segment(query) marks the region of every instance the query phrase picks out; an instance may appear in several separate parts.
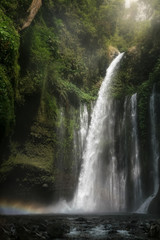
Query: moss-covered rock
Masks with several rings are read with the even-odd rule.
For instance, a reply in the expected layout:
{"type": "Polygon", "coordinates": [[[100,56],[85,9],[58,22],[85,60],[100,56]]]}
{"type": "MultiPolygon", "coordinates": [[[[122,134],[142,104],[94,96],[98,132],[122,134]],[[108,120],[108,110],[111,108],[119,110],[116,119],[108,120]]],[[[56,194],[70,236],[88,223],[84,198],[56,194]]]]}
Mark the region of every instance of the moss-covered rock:
{"type": "Polygon", "coordinates": [[[19,70],[18,60],[19,52],[18,53],[19,47],[19,38],[18,34],[13,25],[13,22],[5,15],[1,9],[0,10],[0,64],[0,103],[1,101],[0,108],[0,138],[2,138],[10,133],[11,130],[13,130],[15,116],[14,109],[14,102],[17,89],[17,81],[19,70]]]}
{"type": "Polygon", "coordinates": [[[1,65],[0,66],[0,103],[1,101],[0,108],[0,135],[1,137],[6,136],[8,135],[11,129],[13,129],[14,121],[15,121],[14,108],[14,95],[12,86],[8,76],[7,76],[6,72],[7,72],[5,68],[1,65]]]}
{"type": "MultiPolygon", "coordinates": [[[[20,200],[26,202],[30,202],[35,201],[45,203],[43,202],[48,203],[52,201],[53,197],[53,184],[54,180],[52,175],[51,175],[50,171],[46,171],[41,167],[34,167],[34,163],[33,165],[20,163],[21,164],[16,164],[13,160],[12,165],[14,166],[12,166],[9,171],[9,165],[8,167],[6,162],[6,166],[2,166],[1,171],[0,183],[1,191],[1,199],[10,199],[12,195],[12,199],[16,200],[20,200]]],[[[22,161],[23,163],[24,156],[20,156],[22,157],[22,161]]]]}

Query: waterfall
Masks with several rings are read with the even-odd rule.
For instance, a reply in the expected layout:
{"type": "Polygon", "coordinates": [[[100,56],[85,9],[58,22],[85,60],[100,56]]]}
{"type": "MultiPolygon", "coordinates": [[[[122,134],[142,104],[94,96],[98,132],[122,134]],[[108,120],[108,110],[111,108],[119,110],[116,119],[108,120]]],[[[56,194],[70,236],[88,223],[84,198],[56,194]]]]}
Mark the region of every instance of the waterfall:
{"type": "Polygon", "coordinates": [[[156,100],[155,85],[153,88],[152,94],[150,100],[150,111],[151,129],[151,144],[152,150],[153,168],[153,180],[154,188],[153,195],[156,195],[158,191],[159,185],[159,175],[158,171],[159,167],[159,148],[157,136],[156,131],[156,113],[155,108],[156,110],[155,102],[156,104],[156,100]]]}
{"type": "Polygon", "coordinates": [[[150,99],[149,110],[150,108],[150,114],[151,132],[151,155],[153,164],[152,165],[152,169],[153,187],[153,191],[151,195],[147,198],[137,211],[137,212],[142,213],[147,213],[148,209],[149,206],[152,200],[154,199],[158,192],[159,186],[159,156],[160,152],[159,151],[159,147],[156,130],[156,121],[157,123],[156,114],[156,96],[155,87],[154,85],[153,90],[150,99]]]}
{"type": "MultiPolygon", "coordinates": [[[[128,196],[131,197],[129,207],[132,211],[140,205],[142,201],[142,192],[141,173],[140,160],[138,135],[137,116],[137,94],[135,94],[130,97],[126,97],[122,107],[120,102],[116,101],[109,96],[109,88],[111,81],[112,75],[116,70],[111,68],[113,72],[108,78],[107,74],[104,81],[108,81],[105,86],[106,90],[105,89],[101,96],[101,88],[100,90],[99,97],[93,111],[91,123],[86,141],[86,145],[84,149],[83,158],[83,162],[78,185],[72,204],[72,210],[78,211],[117,212],[122,212],[127,211],[128,205],[127,200],[128,196]]],[[[84,117],[80,116],[83,121],[84,117]]]]}
{"type": "Polygon", "coordinates": [[[138,203],[139,205],[142,198],[141,178],[140,165],[139,148],[138,137],[137,118],[137,94],[133,94],[131,98],[131,117],[132,129],[131,134],[132,138],[131,143],[132,148],[131,149],[131,162],[132,178],[134,191],[134,207],[137,207],[138,203]]]}
{"type": "Polygon", "coordinates": [[[63,181],[63,174],[61,173],[61,169],[63,169],[64,157],[65,154],[62,141],[63,142],[65,138],[66,130],[64,126],[64,116],[65,118],[64,110],[65,109],[61,108],[59,114],[58,119],[59,117],[59,123],[57,127],[57,133],[56,131],[57,140],[56,138],[59,147],[57,147],[57,157],[56,161],[57,165],[57,169],[59,173],[58,175],[58,179],[56,189],[56,197],[58,198],[60,197],[62,193],[61,188],[59,188],[60,183],[63,181]]]}
{"type": "MultiPolygon", "coordinates": [[[[90,126],[86,141],[86,145],[85,150],[83,154],[83,161],[80,174],[78,186],[73,201],[72,207],[76,210],[89,212],[90,211],[95,211],[100,210],[100,200],[104,197],[105,193],[105,189],[101,188],[103,187],[101,175],[101,170],[102,166],[101,159],[101,155],[103,151],[103,138],[102,138],[104,131],[106,120],[106,118],[111,125],[107,127],[110,132],[109,140],[113,139],[114,123],[113,119],[116,117],[112,115],[112,102],[109,97],[109,89],[112,78],[123,55],[123,53],[117,56],[113,61],[107,70],[105,78],[101,86],[99,93],[98,98],[92,113],[90,126]]],[[[110,148],[111,156],[110,167],[112,171],[109,184],[111,185],[109,195],[113,196],[112,202],[114,202],[115,194],[117,195],[116,188],[114,188],[114,182],[117,181],[115,172],[116,170],[116,158],[114,150],[114,146],[111,150],[110,148]]]]}
{"type": "Polygon", "coordinates": [[[118,68],[119,63],[123,56],[123,54],[119,54],[113,61],[107,70],[105,78],[99,91],[98,98],[91,112],[91,122],[90,120],[88,109],[86,105],[81,105],[79,115],[79,130],[74,129],[74,140],[73,145],[75,166],[77,166],[76,175],[75,179],[78,184],[74,194],[73,200],[67,202],[64,200],[60,201],[53,209],[54,212],[72,213],[93,212],[122,212],[135,210],[142,203],[142,188],[141,177],[140,158],[137,119],[137,94],[134,95],[121,100],[115,100],[110,95],[110,88],[113,76],[118,68]]]}
{"type": "Polygon", "coordinates": [[[73,148],[74,154],[74,160],[76,168],[75,175],[76,173],[76,178],[77,178],[79,174],[79,170],[83,153],[85,147],[87,132],[88,134],[89,120],[89,114],[88,109],[86,104],[80,105],[79,120],[79,128],[78,132],[77,129],[74,129],[74,144],[73,148]]]}
{"type": "Polygon", "coordinates": [[[80,108],[80,128],[79,133],[81,148],[81,154],[82,156],[83,152],[85,146],[87,133],[88,133],[89,121],[89,116],[87,107],[84,103],[84,105],[81,105],[80,108]]]}

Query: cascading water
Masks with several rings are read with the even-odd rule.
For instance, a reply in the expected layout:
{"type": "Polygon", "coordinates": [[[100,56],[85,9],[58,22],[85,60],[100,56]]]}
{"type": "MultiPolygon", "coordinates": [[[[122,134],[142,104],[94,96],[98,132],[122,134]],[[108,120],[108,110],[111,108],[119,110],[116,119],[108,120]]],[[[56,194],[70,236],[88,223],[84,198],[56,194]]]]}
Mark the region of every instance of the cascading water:
{"type": "Polygon", "coordinates": [[[89,117],[88,110],[86,105],[84,105],[82,106],[81,104],[80,109],[80,128],[79,133],[81,148],[81,154],[83,154],[83,151],[85,146],[87,133],[88,133],[89,121],[89,117]]]}
{"type": "Polygon", "coordinates": [[[106,76],[100,89],[97,101],[92,111],[90,126],[89,123],[89,113],[87,107],[84,105],[80,107],[79,124],[80,127],[78,131],[74,130],[74,149],[75,155],[74,160],[78,166],[75,179],[77,183],[78,173],[79,175],[78,185],[72,201],[68,202],[64,201],[60,201],[53,209],[54,212],[67,212],[71,213],[84,212],[119,212],[132,211],[138,208],[142,201],[142,192],[141,173],[138,135],[137,118],[137,94],[119,101],[113,99],[110,95],[110,88],[113,77],[124,54],[120,54],[111,64],[107,70],[106,76]]]}
{"type": "Polygon", "coordinates": [[[155,105],[156,97],[155,87],[154,85],[153,90],[150,100],[150,111],[151,129],[151,145],[152,149],[153,167],[153,178],[154,190],[153,194],[156,195],[158,191],[159,185],[159,171],[158,173],[159,165],[159,153],[160,155],[158,141],[156,131],[156,113],[155,109],[156,109],[155,105]]]}
{"type": "Polygon", "coordinates": [[[133,196],[134,198],[134,202],[135,208],[139,205],[141,200],[142,200],[142,195],[141,180],[140,163],[139,150],[138,137],[137,118],[137,94],[133,94],[131,98],[131,117],[132,129],[131,134],[132,132],[132,136],[131,147],[132,145],[131,154],[131,164],[132,176],[134,192],[133,196]]]}
{"type": "MultiPolygon", "coordinates": [[[[110,132],[109,140],[113,139],[114,125],[114,116],[110,116],[112,113],[112,102],[109,97],[109,89],[112,77],[115,72],[117,68],[118,64],[123,56],[123,53],[115,58],[107,70],[106,76],[104,80],[100,89],[98,98],[92,113],[91,122],[89,129],[88,135],[86,141],[86,146],[85,150],[83,154],[83,162],[78,185],[76,193],[72,203],[72,208],[76,210],[76,211],[80,210],[88,212],[89,211],[97,211],[102,209],[101,200],[106,198],[102,195],[106,195],[105,189],[101,188],[105,185],[102,184],[101,171],[102,166],[101,163],[101,155],[103,151],[103,135],[105,128],[106,118],[110,124],[108,127],[108,131],[110,132]]],[[[116,171],[116,158],[113,147],[110,151],[111,158],[109,170],[112,169],[110,180],[110,188],[111,192],[107,193],[109,198],[113,197],[114,198],[117,194],[116,187],[114,187],[114,182],[117,182],[115,171],[116,171]]],[[[114,202],[114,199],[111,200],[114,202]]]]}
{"type": "Polygon", "coordinates": [[[80,106],[79,121],[79,131],[76,131],[76,129],[74,129],[74,140],[73,138],[74,144],[73,148],[74,154],[74,160],[76,169],[75,173],[76,177],[77,178],[79,174],[79,170],[82,157],[86,141],[86,137],[88,132],[89,122],[89,113],[86,105],[85,104],[80,106]]]}
{"type": "MultiPolygon", "coordinates": [[[[126,97],[123,106],[109,96],[109,91],[112,75],[116,70],[111,68],[113,72],[108,77],[107,75],[104,81],[109,81],[104,87],[108,88],[101,93],[101,88],[100,90],[99,97],[93,111],[92,119],[87,139],[86,146],[83,156],[83,163],[80,175],[78,187],[71,205],[72,211],[99,211],[114,212],[127,211],[129,205],[129,209],[133,211],[141,204],[142,200],[141,172],[139,150],[137,118],[137,94],[135,94],[130,97],[126,97]],[[132,198],[129,203],[127,201],[128,195],[132,198]]],[[[83,120],[82,115],[81,118],[83,120]]]]}
{"type": "Polygon", "coordinates": [[[148,209],[149,206],[151,202],[155,197],[157,194],[159,187],[159,157],[160,153],[159,151],[159,147],[156,130],[156,108],[155,104],[156,102],[156,98],[155,85],[153,88],[152,94],[150,98],[150,106],[149,104],[150,114],[151,132],[151,154],[153,163],[152,165],[152,169],[153,187],[153,191],[151,195],[147,198],[137,211],[137,212],[142,213],[147,213],[148,209]]]}

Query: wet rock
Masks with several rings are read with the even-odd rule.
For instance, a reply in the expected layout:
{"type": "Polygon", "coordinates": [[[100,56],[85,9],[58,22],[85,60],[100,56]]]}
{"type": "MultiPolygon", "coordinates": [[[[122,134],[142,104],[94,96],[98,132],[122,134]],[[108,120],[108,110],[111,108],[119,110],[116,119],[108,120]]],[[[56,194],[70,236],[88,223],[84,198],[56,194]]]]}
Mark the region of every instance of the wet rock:
{"type": "Polygon", "coordinates": [[[149,234],[149,237],[156,238],[156,239],[160,239],[160,225],[159,224],[153,223],[150,228],[149,232],[148,236],[149,234]]]}
{"type": "Polygon", "coordinates": [[[148,212],[152,214],[156,214],[159,215],[160,213],[160,203],[159,205],[160,201],[160,187],[157,194],[154,198],[153,198],[149,206],[148,211],[148,212]]]}
{"type": "Polygon", "coordinates": [[[32,216],[18,216],[8,217],[3,216],[3,221],[0,220],[0,240],[50,240],[75,239],[106,240],[122,240],[133,239],[138,240],[159,239],[160,228],[160,224],[158,216],[153,218],[152,216],[134,216],[131,218],[127,215],[117,216],[115,215],[110,217],[106,216],[91,217],[91,216],[71,216],[39,215],[35,216],[31,215],[32,216]]]}
{"type": "Polygon", "coordinates": [[[109,230],[108,234],[116,234],[118,232],[116,230],[112,229],[113,230],[109,230]]]}
{"type": "Polygon", "coordinates": [[[150,225],[151,224],[147,223],[145,225],[145,230],[148,231],[150,230],[150,225]]]}
{"type": "Polygon", "coordinates": [[[37,232],[29,230],[29,229],[23,226],[24,227],[17,227],[17,240],[37,240],[41,239],[37,234],[37,232]]]}
{"type": "Polygon", "coordinates": [[[8,231],[7,231],[2,227],[0,227],[0,239],[6,240],[10,240],[9,234],[8,231]]]}
{"type": "Polygon", "coordinates": [[[131,224],[137,224],[137,220],[131,220],[131,224]]]}
{"type": "Polygon", "coordinates": [[[27,240],[28,236],[28,233],[24,227],[18,227],[17,230],[17,239],[20,240],[27,240]]]}
{"type": "Polygon", "coordinates": [[[67,224],[59,222],[57,222],[53,224],[49,224],[47,227],[47,232],[49,236],[55,238],[59,238],[64,237],[64,235],[68,233],[70,228],[69,227],[67,224]]]}
{"type": "Polygon", "coordinates": [[[14,237],[16,234],[16,229],[14,224],[9,224],[7,227],[10,233],[11,237],[14,237]]]}
{"type": "Polygon", "coordinates": [[[36,232],[38,233],[35,234],[38,240],[45,240],[46,238],[46,234],[36,232]]]}
{"type": "Polygon", "coordinates": [[[86,219],[82,217],[80,217],[76,219],[77,220],[75,221],[86,222],[86,219]]]}
{"type": "Polygon", "coordinates": [[[145,233],[146,229],[146,226],[143,224],[141,224],[137,227],[139,227],[139,229],[144,231],[145,233]]]}
{"type": "Polygon", "coordinates": [[[38,231],[46,231],[46,225],[44,224],[40,224],[38,229],[40,230],[38,231]]]}

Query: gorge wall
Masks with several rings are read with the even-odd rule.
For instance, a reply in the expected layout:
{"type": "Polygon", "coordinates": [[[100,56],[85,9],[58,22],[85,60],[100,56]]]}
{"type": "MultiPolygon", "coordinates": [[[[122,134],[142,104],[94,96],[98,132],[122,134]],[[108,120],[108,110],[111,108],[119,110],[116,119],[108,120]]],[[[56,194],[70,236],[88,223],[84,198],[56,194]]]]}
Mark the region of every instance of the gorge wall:
{"type": "MultiPolygon", "coordinates": [[[[160,142],[159,125],[159,118],[160,66],[159,56],[160,52],[160,44],[159,19],[156,14],[149,23],[140,23],[142,35],[131,23],[133,16],[126,21],[122,16],[124,12],[123,1],[113,1],[109,4],[102,1],[83,1],[79,4],[66,1],[44,1],[42,6],[31,25],[22,31],[18,32],[21,28],[27,15],[27,11],[32,1],[18,1],[3,1],[0,5],[0,94],[0,185],[1,191],[0,200],[17,201],[36,201],[47,204],[55,202],[61,198],[69,200],[73,197],[77,184],[82,161],[82,153],[92,110],[94,104],[107,67],[117,51],[111,45],[126,53],[114,78],[110,89],[113,100],[111,106],[113,111],[112,122],[114,129],[112,133],[112,142],[108,142],[107,132],[104,138],[104,148],[102,156],[104,175],[108,170],[109,149],[113,149],[117,160],[115,167],[115,179],[124,178],[127,183],[120,192],[125,194],[125,209],[130,210],[136,210],[137,206],[154,193],[154,174],[152,146],[151,138],[152,134],[150,104],[152,93],[155,88],[155,122],[156,142],[160,142]]],[[[157,206],[154,201],[148,209],[153,212],[158,210],[159,192],[155,199],[157,206]]],[[[124,209],[123,202],[119,210],[124,209]]],[[[119,185],[115,185],[118,192],[119,185]]]]}
{"type": "MultiPolygon", "coordinates": [[[[87,135],[94,103],[88,105],[82,104],[76,108],[71,106],[66,111],[64,107],[60,107],[57,113],[54,127],[45,119],[41,109],[35,112],[36,107],[40,108],[36,101],[34,107],[32,98],[32,107],[30,102],[24,112],[18,109],[16,130],[11,140],[8,148],[10,153],[3,156],[7,159],[1,164],[1,199],[11,200],[13,201],[36,202],[48,204],[53,204],[63,199],[67,201],[71,201],[75,193],[78,183],[79,176],[81,169],[83,152],[85,149],[87,135]],[[34,121],[30,123],[29,119],[34,117],[34,121]]],[[[114,212],[135,211],[141,211],[141,206],[151,196],[157,196],[151,205],[146,208],[142,206],[142,211],[149,209],[152,213],[159,211],[158,202],[156,209],[154,201],[158,201],[159,175],[159,137],[158,127],[160,115],[158,107],[160,102],[160,94],[158,86],[155,84],[149,96],[148,100],[146,130],[146,139],[141,138],[142,134],[142,130],[139,124],[139,120],[140,110],[138,106],[140,99],[137,93],[120,99],[114,99],[111,95],[103,109],[106,108],[106,115],[103,124],[103,134],[96,139],[99,143],[100,149],[96,149],[96,153],[99,157],[98,168],[100,172],[97,176],[96,185],[96,196],[98,196],[98,209],[95,211],[110,211],[114,212]]],[[[120,69],[123,65],[123,59],[120,67],[120,69]]],[[[90,178],[90,183],[94,180],[90,178]]],[[[95,169],[95,175],[97,170],[95,169]]]]}

